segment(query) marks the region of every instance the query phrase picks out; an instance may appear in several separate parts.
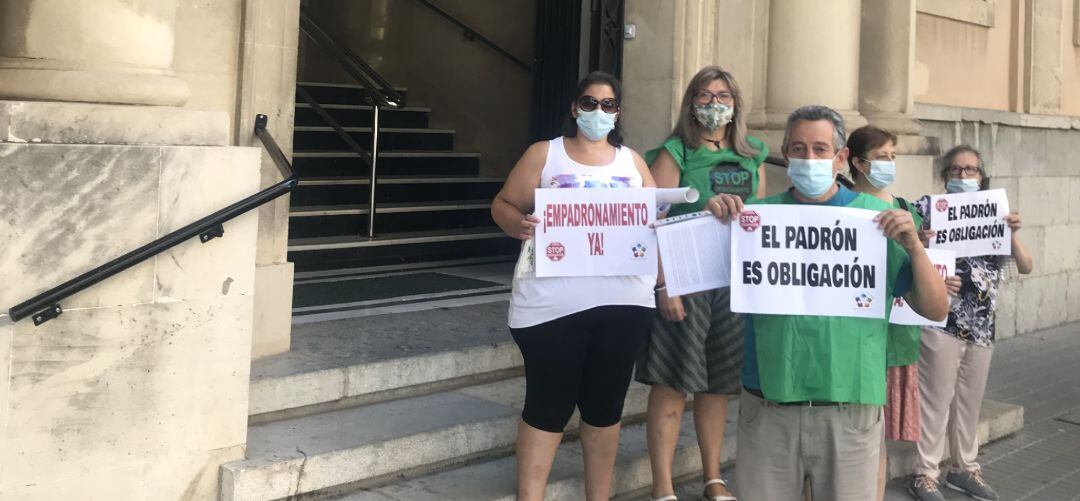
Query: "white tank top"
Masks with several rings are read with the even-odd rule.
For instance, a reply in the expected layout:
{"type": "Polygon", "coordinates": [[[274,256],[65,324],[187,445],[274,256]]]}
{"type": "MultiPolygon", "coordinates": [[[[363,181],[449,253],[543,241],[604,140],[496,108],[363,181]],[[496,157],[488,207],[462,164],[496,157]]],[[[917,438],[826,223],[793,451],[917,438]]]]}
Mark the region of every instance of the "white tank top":
{"type": "MultiPolygon", "coordinates": [[[[652,286],[655,282],[655,275],[642,276],[572,277],[518,277],[514,279],[508,318],[510,328],[526,328],[595,307],[609,305],[634,305],[654,308],[655,302],[652,286]]],[[[564,148],[563,137],[549,141],[546,161],[540,177],[541,188],[573,188],[642,187],[642,178],[635,165],[632,153],[628,147],[618,147],[613,163],[602,166],[591,166],[577,163],[568,156],[564,148]]]]}

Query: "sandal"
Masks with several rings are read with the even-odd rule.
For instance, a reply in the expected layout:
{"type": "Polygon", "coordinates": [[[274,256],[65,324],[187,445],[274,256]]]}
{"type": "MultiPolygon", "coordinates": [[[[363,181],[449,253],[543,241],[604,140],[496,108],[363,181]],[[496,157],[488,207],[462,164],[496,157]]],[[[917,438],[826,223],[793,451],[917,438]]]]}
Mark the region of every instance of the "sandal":
{"type": "Polygon", "coordinates": [[[660,498],[654,499],[651,500],[653,501],[678,501],[678,498],[674,495],[668,495],[660,498]]]}
{"type": "Polygon", "coordinates": [[[719,478],[707,480],[705,483],[705,491],[702,499],[705,501],[737,501],[736,497],[727,495],[709,496],[706,489],[711,485],[718,484],[727,487],[726,481],[719,478]]]}

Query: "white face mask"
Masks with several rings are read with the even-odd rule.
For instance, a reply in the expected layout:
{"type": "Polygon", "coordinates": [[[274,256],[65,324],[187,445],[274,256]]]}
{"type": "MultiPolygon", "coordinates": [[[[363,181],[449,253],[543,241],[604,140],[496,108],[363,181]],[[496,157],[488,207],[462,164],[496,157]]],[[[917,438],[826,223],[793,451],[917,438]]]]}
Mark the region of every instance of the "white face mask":
{"type": "Polygon", "coordinates": [[[948,193],[959,193],[979,191],[981,187],[979,181],[975,179],[957,179],[949,179],[946,185],[946,189],[948,193]]]}
{"type": "Polygon", "coordinates": [[[576,122],[578,129],[584,136],[593,141],[599,141],[604,139],[614,129],[617,115],[617,113],[604,113],[600,107],[590,112],[583,111],[579,107],[576,122]]]}
{"type": "Polygon", "coordinates": [[[875,160],[870,162],[871,166],[867,179],[873,186],[879,189],[884,189],[895,181],[896,165],[894,161],[881,161],[875,160]]]}
{"type": "Polygon", "coordinates": [[[833,169],[834,159],[807,159],[789,158],[787,171],[790,178],[797,191],[810,198],[816,198],[827,192],[835,182],[835,173],[833,169]]]}

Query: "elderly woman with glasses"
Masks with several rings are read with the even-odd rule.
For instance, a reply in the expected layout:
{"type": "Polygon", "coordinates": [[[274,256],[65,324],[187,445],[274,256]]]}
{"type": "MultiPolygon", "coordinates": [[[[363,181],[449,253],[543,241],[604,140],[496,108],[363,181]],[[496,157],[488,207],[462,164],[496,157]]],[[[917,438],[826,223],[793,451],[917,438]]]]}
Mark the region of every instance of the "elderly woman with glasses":
{"type": "MultiPolygon", "coordinates": [[[[945,280],[951,298],[947,324],[944,329],[928,327],[923,329],[918,367],[921,402],[920,418],[921,426],[917,449],[918,454],[909,492],[921,501],[945,500],[939,488],[940,463],[947,441],[950,445],[952,466],[944,479],[944,486],[982,500],[997,500],[998,496],[983,478],[976,457],[978,453],[977,426],[995,340],[996,296],[1007,265],[1014,263],[1019,274],[1029,274],[1033,268],[1033,258],[1017,236],[1022,226],[1020,214],[1015,212],[1005,218],[1012,231],[1011,256],[976,256],[956,259],[956,275],[945,280]]],[[[942,158],[940,174],[948,193],[981,191],[989,188],[989,179],[980,153],[970,146],[962,145],[951,149],[942,158]]],[[[929,196],[915,202],[925,221],[929,221],[929,196]]],[[[924,231],[923,238],[927,239],[934,232],[924,231]]]]}

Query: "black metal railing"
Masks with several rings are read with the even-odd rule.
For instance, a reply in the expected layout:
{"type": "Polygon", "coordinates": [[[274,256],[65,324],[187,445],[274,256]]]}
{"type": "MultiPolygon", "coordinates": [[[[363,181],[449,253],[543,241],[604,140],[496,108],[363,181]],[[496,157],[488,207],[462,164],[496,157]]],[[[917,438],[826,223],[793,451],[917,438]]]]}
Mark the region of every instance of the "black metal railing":
{"type": "Polygon", "coordinates": [[[196,236],[204,243],[224,235],[223,224],[289,192],[296,186],[297,180],[288,161],[267,129],[267,116],[257,115],[254,133],[258,137],[283,176],[283,180],[271,186],[121,256],[33,297],[9,309],[9,315],[15,323],[31,315],[36,326],[60,315],[63,311],[60,302],[86,289],[196,236]]]}
{"type": "Polygon", "coordinates": [[[765,158],[764,163],[772,165],[786,168],[786,163],[783,158],[784,157],[770,155],[765,158]]]}
{"type": "Polygon", "coordinates": [[[463,21],[433,3],[429,0],[416,0],[420,3],[446,20],[462,29],[465,37],[468,41],[479,41],[513,62],[518,66],[528,71],[532,71],[532,64],[518,57],[463,21]]]}
{"type": "Polygon", "coordinates": [[[313,42],[333,57],[347,74],[367,91],[373,105],[395,108],[403,107],[406,99],[383,77],[346,45],[342,43],[319,25],[310,14],[308,7],[300,6],[300,30],[313,42]]]}
{"type": "Polygon", "coordinates": [[[354,52],[318,24],[310,14],[306,7],[301,6],[300,14],[300,30],[319,47],[327,51],[350,77],[365,90],[371,103],[372,113],[370,146],[367,151],[328,113],[321,106],[311,94],[298,85],[298,95],[309,104],[315,113],[334,130],[347,146],[359,155],[369,166],[367,237],[375,237],[375,222],[381,107],[400,108],[405,105],[405,99],[390,83],[354,52]]]}

